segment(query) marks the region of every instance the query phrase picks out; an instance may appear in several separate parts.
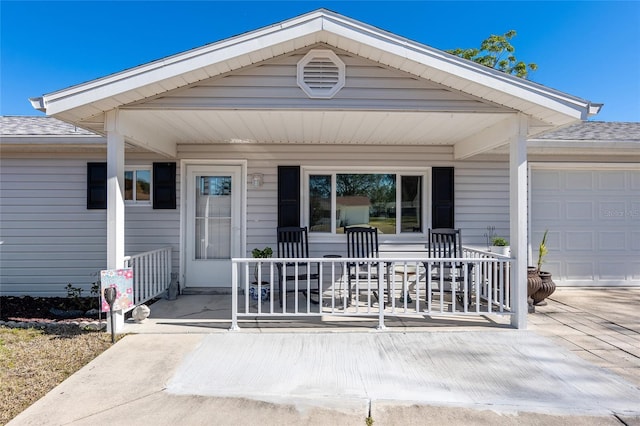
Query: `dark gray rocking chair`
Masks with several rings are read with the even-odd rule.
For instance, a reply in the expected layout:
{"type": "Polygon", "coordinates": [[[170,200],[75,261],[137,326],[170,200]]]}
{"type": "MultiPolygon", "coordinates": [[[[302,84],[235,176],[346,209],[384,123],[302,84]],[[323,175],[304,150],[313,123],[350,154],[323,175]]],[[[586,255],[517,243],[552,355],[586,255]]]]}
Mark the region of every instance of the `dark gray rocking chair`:
{"type": "MultiPolygon", "coordinates": [[[[378,233],[378,229],[374,227],[369,227],[356,226],[352,227],[345,227],[345,232],[347,239],[347,257],[352,258],[376,258],[379,256],[378,233]]],[[[378,263],[365,263],[347,262],[347,272],[349,292],[349,304],[352,298],[352,280],[366,280],[370,277],[373,279],[378,279],[378,263]]],[[[379,296],[376,290],[373,294],[379,302],[379,296]]]]}
{"type": "MultiPolygon", "coordinates": [[[[277,263],[279,274],[279,298],[280,306],[283,306],[283,284],[285,292],[295,292],[295,290],[287,290],[287,282],[293,280],[297,279],[299,284],[298,291],[307,297],[307,280],[316,280],[316,289],[312,289],[310,292],[320,295],[319,265],[315,263],[309,265],[303,262],[298,263],[297,275],[294,262],[277,263]],[[300,288],[302,283],[305,288],[300,288]]],[[[307,227],[279,227],[277,230],[277,256],[281,258],[290,258],[303,259],[309,257],[308,236],[307,227]]],[[[310,299],[311,303],[318,304],[318,300],[310,299]]]]}
{"type": "MultiPolygon", "coordinates": [[[[446,291],[453,293],[455,287],[458,301],[464,307],[468,307],[471,296],[470,288],[472,276],[473,265],[467,265],[466,288],[466,298],[465,295],[465,268],[462,263],[452,262],[446,262],[442,266],[438,263],[433,264],[431,270],[431,280],[440,286],[440,283],[448,284],[450,288],[446,291]]],[[[428,253],[428,257],[439,258],[463,258],[462,252],[461,229],[439,228],[437,229],[429,229],[427,245],[428,253]]]]}

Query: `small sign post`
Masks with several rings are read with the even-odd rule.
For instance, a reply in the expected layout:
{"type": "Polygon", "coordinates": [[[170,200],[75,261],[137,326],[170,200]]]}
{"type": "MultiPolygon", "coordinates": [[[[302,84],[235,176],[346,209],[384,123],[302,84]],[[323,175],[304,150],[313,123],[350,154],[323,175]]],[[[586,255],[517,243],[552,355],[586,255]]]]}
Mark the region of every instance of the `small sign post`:
{"type": "Polygon", "coordinates": [[[117,295],[117,291],[115,287],[106,287],[103,292],[104,298],[109,305],[110,318],[111,332],[111,342],[115,344],[115,329],[114,325],[113,306],[117,295]]]}

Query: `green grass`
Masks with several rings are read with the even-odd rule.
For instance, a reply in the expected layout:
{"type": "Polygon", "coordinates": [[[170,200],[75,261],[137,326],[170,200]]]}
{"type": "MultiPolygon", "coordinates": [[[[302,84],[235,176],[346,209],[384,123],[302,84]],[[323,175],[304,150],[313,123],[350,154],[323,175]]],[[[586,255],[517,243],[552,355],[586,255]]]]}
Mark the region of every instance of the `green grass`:
{"type": "Polygon", "coordinates": [[[11,328],[0,326],[0,425],[6,424],[12,419],[76,371],[81,368],[105,350],[111,346],[110,337],[107,333],[95,332],[83,332],[76,326],[59,327],[52,330],[26,329],[11,328]]]}

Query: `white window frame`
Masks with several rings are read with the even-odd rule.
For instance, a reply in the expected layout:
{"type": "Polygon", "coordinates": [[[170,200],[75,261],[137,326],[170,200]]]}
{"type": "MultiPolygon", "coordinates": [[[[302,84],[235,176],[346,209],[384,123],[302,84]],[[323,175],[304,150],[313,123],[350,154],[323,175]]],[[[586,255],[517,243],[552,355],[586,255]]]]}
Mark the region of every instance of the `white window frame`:
{"type": "Polygon", "coordinates": [[[302,226],[310,226],[310,216],[309,205],[310,201],[309,190],[309,175],[330,175],[332,188],[331,195],[331,232],[309,232],[309,238],[317,242],[325,241],[329,242],[343,239],[345,235],[336,233],[336,174],[396,174],[396,209],[397,215],[401,211],[398,207],[397,200],[401,199],[401,176],[422,176],[422,215],[421,219],[423,226],[422,232],[401,232],[401,217],[396,216],[396,234],[380,234],[385,241],[408,241],[425,239],[431,222],[431,168],[409,168],[367,167],[331,168],[323,167],[307,166],[301,168],[303,177],[301,189],[302,215],[302,226]]]}
{"type": "Polygon", "coordinates": [[[148,206],[152,205],[153,199],[153,171],[151,166],[140,166],[132,165],[130,166],[125,166],[125,172],[133,172],[133,200],[125,200],[125,205],[148,206]],[[136,176],[138,171],[148,171],[150,178],[150,189],[149,200],[137,200],[136,194],[137,196],[135,181],[136,183],[136,176]]]}

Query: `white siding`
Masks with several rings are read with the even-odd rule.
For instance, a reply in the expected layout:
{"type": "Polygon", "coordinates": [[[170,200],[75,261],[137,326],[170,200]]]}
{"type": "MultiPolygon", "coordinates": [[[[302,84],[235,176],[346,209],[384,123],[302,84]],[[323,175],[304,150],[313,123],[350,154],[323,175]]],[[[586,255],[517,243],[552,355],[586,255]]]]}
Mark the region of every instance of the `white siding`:
{"type": "MultiPolygon", "coordinates": [[[[477,161],[454,162],[451,147],[439,146],[375,146],[333,145],[232,145],[180,145],[179,157],[183,159],[202,159],[221,160],[248,159],[248,175],[261,172],[264,176],[264,185],[257,189],[248,186],[247,213],[247,257],[253,248],[267,246],[276,247],[277,207],[277,165],[298,165],[302,167],[314,167],[341,168],[348,171],[356,167],[426,168],[437,166],[455,166],[455,198],[456,226],[463,229],[463,243],[478,245],[485,244],[484,234],[488,226],[495,226],[499,235],[509,238],[508,164],[506,157],[483,158],[477,161]]],[[[345,243],[340,240],[334,243],[315,243],[312,234],[310,251],[312,255],[335,254],[345,254],[345,243]]]]}
{"type": "MultiPolygon", "coordinates": [[[[86,163],[92,161],[104,161],[104,156],[97,154],[71,154],[61,155],[43,154],[13,155],[4,153],[0,162],[1,179],[0,184],[0,290],[2,294],[27,294],[45,296],[66,295],[65,287],[68,283],[84,289],[84,295],[89,295],[90,284],[96,280],[96,273],[106,267],[106,210],[86,210],[86,163]]],[[[133,254],[170,245],[174,247],[174,270],[178,271],[179,210],[154,210],[150,207],[132,206],[126,208],[126,254],[133,254]]],[[[151,164],[152,160],[135,159],[135,165],[151,164]]]]}
{"type": "MultiPolygon", "coordinates": [[[[1,158],[0,237],[2,241],[0,263],[1,292],[5,294],[64,295],[67,282],[84,288],[87,295],[95,273],[106,266],[106,214],[104,210],[86,210],[86,162],[91,161],[104,161],[104,154],[60,154],[56,157],[49,154],[11,155],[1,158]]],[[[247,174],[262,173],[265,181],[261,188],[247,187],[246,238],[247,257],[253,247],[275,246],[275,232],[277,225],[277,165],[299,165],[303,167],[327,167],[351,170],[355,167],[428,168],[435,166],[454,166],[456,185],[456,226],[463,229],[464,244],[483,244],[487,226],[495,226],[499,234],[508,238],[508,177],[506,157],[479,158],[474,161],[454,162],[451,147],[441,146],[271,145],[223,144],[219,145],[180,145],[178,160],[247,160],[247,174]]],[[[169,245],[173,247],[173,271],[179,272],[180,200],[176,210],[153,210],[151,206],[126,206],[126,254],[133,254],[169,245]]],[[[316,243],[312,240],[312,255],[317,256],[330,253],[343,254],[345,250],[343,241],[316,243]]],[[[143,166],[166,160],[139,153],[126,155],[127,165],[143,166]]],[[[178,191],[180,187],[180,170],[178,166],[178,191]]]]}
{"type": "Polygon", "coordinates": [[[473,161],[460,162],[455,164],[456,227],[462,228],[463,243],[486,246],[487,242],[487,227],[495,227],[495,234],[509,240],[509,176],[508,161],[506,157],[492,156],[475,157],[473,161]]]}
{"type": "MultiPolygon", "coordinates": [[[[266,61],[226,75],[201,81],[185,89],[177,89],[142,103],[144,108],[257,108],[264,109],[319,108],[318,101],[307,96],[297,84],[297,64],[311,48],[306,48],[292,54],[266,61]]],[[[470,111],[500,111],[499,107],[493,104],[403,72],[387,68],[376,62],[333,49],[346,66],[346,85],[331,99],[322,100],[322,109],[409,110],[470,111]]],[[[318,48],[327,48],[319,44],[318,48]]],[[[127,108],[137,108],[133,105],[127,108]]]]}

